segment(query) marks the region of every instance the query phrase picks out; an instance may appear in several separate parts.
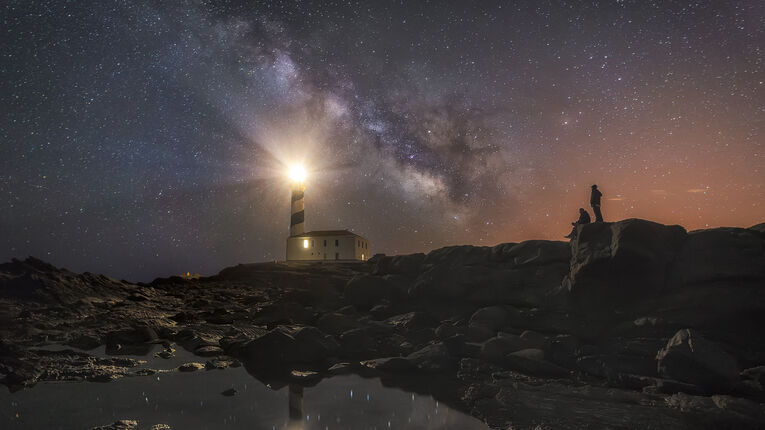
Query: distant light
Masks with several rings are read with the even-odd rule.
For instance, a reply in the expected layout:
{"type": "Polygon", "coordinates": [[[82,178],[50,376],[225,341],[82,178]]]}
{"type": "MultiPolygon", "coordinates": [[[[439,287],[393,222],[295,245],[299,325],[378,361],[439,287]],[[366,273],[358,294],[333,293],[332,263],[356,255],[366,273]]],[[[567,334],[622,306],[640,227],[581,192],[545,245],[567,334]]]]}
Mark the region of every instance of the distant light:
{"type": "Polygon", "coordinates": [[[304,182],[306,178],[307,174],[305,168],[301,165],[294,165],[290,167],[289,174],[290,179],[295,182],[304,182]]]}

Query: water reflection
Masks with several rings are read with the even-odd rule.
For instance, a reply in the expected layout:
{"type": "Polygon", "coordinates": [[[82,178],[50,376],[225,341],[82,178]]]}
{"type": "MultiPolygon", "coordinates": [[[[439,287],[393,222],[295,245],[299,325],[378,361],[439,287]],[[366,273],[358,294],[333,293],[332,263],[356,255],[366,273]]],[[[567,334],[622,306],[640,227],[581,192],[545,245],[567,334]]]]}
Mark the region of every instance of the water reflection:
{"type": "Polygon", "coordinates": [[[299,385],[294,384],[290,384],[288,388],[289,394],[288,401],[289,419],[293,421],[297,420],[302,421],[303,417],[303,387],[299,385]]]}
{"type": "MultiPolygon", "coordinates": [[[[389,429],[488,429],[482,422],[449,408],[430,397],[383,386],[379,379],[369,379],[354,375],[340,376],[322,380],[312,387],[293,384],[276,389],[268,388],[241,367],[224,370],[199,371],[188,374],[173,372],[149,376],[131,377],[108,383],[41,383],[33,388],[12,393],[5,388],[0,389],[0,429],[54,429],[87,428],[111,423],[119,419],[137,419],[140,423],[139,428],[149,428],[155,424],[168,424],[174,429],[259,429],[270,430],[389,429]],[[226,396],[221,393],[232,388],[237,391],[234,396],[226,396]]],[[[160,363],[150,362],[147,366],[157,368],[160,363]]],[[[188,361],[199,358],[190,356],[188,361]]]]}

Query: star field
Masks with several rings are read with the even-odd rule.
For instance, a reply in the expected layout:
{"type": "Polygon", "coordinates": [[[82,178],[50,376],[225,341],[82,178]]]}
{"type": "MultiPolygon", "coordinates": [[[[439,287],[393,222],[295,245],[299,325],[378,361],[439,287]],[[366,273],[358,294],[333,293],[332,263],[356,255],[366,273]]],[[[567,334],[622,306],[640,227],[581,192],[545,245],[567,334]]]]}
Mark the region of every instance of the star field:
{"type": "Polygon", "coordinates": [[[275,2],[7,1],[0,8],[3,30],[0,75],[0,260],[33,255],[80,272],[86,270],[139,281],[184,272],[212,273],[231,264],[283,258],[289,223],[289,187],[284,173],[288,164],[302,161],[310,171],[305,199],[308,230],[348,228],[370,239],[373,253],[419,252],[451,244],[487,245],[529,239],[558,239],[568,232],[579,207],[587,207],[590,184],[597,183],[604,194],[603,212],[607,221],[638,217],[693,229],[720,226],[748,226],[765,221],[765,136],[765,3],[758,1],[615,1],[522,2],[332,1],[275,2]]]}

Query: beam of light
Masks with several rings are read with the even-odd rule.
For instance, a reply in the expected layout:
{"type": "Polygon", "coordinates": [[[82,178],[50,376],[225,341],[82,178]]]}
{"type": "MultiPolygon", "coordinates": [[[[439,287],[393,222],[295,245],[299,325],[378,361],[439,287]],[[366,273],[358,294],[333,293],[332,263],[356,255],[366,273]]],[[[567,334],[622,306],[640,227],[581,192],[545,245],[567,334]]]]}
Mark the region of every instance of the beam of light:
{"type": "Polygon", "coordinates": [[[289,177],[293,182],[298,183],[302,183],[306,180],[307,174],[305,167],[301,165],[292,165],[289,169],[289,174],[288,172],[289,177]]]}

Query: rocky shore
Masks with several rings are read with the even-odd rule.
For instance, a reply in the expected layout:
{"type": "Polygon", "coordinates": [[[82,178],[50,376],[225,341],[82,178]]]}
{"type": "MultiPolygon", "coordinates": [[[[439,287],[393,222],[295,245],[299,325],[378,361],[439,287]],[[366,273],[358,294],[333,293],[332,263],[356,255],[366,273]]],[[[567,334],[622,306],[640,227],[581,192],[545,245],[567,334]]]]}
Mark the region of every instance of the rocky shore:
{"type": "Polygon", "coordinates": [[[135,284],[88,273],[76,274],[33,258],[0,264],[0,381],[12,389],[31,388],[38,381],[84,380],[105,381],[151,373],[126,355],[146,354],[162,344],[158,357],[171,358],[178,347],[197,354],[199,362],[180,365],[179,372],[243,365],[258,380],[276,387],[288,384],[313,385],[324,378],[346,372],[380,376],[386,384],[428,394],[499,429],[765,428],[765,224],[748,228],[722,228],[687,232],[682,228],[633,219],[619,222],[584,225],[571,243],[537,240],[486,247],[452,246],[417,255],[376,256],[365,263],[260,263],[228,267],[215,276],[197,279],[165,278],[146,284],[135,284]],[[92,352],[105,344],[105,355],[92,352]]]}

